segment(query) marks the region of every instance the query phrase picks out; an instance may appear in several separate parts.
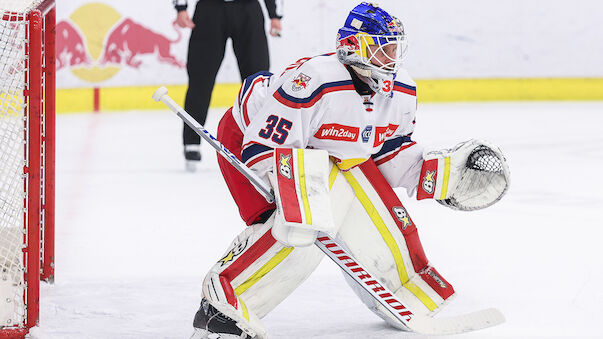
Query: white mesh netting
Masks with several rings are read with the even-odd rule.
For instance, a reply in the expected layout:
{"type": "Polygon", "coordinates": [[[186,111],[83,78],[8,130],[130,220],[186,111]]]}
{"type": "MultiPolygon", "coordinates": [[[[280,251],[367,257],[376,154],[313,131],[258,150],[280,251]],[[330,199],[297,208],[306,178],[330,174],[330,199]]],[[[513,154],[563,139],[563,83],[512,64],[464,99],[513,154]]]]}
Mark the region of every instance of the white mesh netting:
{"type": "MultiPolygon", "coordinates": [[[[25,154],[25,120],[24,116],[25,100],[23,93],[25,86],[25,59],[26,23],[23,16],[11,14],[8,21],[4,13],[0,25],[0,328],[6,326],[17,326],[23,324],[25,320],[25,309],[24,302],[25,284],[23,280],[25,270],[23,260],[24,235],[25,183],[24,176],[25,154]]],[[[1,8],[5,9],[6,1],[1,1],[1,8]]],[[[11,4],[24,3],[12,1],[11,4]]]]}
{"type": "Polygon", "coordinates": [[[0,12],[14,12],[25,13],[38,6],[43,0],[0,0],[0,12]]]}

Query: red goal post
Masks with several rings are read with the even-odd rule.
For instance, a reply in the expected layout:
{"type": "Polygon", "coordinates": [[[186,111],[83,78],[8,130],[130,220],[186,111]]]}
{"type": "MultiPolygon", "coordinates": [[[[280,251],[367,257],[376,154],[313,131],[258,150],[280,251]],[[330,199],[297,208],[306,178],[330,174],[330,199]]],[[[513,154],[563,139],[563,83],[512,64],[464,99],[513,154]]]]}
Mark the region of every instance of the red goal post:
{"type": "Polygon", "coordinates": [[[54,239],[55,121],[55,30],[56,18],[55,1],[0,0],[0,225],[0,338],[23,338],[31,327],[38,325],[40,280],[52,282],[54,278],[54,239]]]}

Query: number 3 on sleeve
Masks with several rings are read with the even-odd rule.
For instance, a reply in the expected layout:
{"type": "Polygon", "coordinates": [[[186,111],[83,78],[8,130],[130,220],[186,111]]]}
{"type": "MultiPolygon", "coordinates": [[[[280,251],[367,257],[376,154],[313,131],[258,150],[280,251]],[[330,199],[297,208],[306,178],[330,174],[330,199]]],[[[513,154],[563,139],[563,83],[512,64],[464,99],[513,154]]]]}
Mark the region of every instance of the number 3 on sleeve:
{"type": "Polygon", "coordinates": [[[276,115],[270,115],[266,121],[267,124],[265,128],[259,131],[259,136],[265,139],[270,139],[281,146],[285,141],[288,136],[290,130],[292,126],[292,122],[282,118],[279,119],[276,115]]]}

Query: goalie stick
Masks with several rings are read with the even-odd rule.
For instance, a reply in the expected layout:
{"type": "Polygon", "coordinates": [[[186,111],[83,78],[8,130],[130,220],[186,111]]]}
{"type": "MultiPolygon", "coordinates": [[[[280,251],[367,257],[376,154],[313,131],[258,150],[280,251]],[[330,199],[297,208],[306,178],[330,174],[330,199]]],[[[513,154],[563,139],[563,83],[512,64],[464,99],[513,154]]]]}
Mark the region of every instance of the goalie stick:
{"type": "MultiPolygon", "coordinates": [[[[458,316],[442,318],[437,318],[413,313],[409,308],[382,283],[374,277],[348,252],[332,236],[320,231],[314,244],[320,249],[362,288],[394,316],[400,322],[414,332],[426,335],[442,335],[457,334],[486,328],[500,324],[505,321],[503,314],[495,308],[486,309],[458,316]]],[[[274,196],[271,188],[206,130],[183,109],[167,95],[168,91],[165,87],[160,87],[153,95],[153,100],[162,102],[175,113],[190,127],[213,147],[220,155],[224,157],[247,178],[251,181],[258,191],[270,202],[274,201],[274,196]]]]}

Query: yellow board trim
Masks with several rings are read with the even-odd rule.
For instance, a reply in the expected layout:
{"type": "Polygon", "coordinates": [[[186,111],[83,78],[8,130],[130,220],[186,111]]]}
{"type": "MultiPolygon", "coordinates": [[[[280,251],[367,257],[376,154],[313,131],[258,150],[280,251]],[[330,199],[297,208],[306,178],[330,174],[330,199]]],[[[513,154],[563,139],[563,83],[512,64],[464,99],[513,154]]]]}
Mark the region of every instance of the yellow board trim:
{"type": "Polygon", "coordinates": [[[93,111],[94,99],[94,91],[90,88],[80,88],[76,89],[67,89],[57,90],[56,95],[56,113],[70,113],[89,112],[93,111]]]}
{"type": "Polygon", "coordinates": [[[449,181],[450,171],[450,157],[446,157],[444,160],[444,174],[441,193],[440,198],[439,200],[443,200],[446,198],[449,181]]]}
{"type": "MultiPolygon", "coordinates": [[[[506,79],[431,79],[417,80],[417,98],[420,103],[441,102],[476,102],[499,101],[590,101],[603,100],[603,78],[508,78],[506,79]]],[[[157,103],[151,99],[151,95],[160,85],[151,86],[109,87],[99,89],[101,111],[154,110],[164,110],[168,109],[161,103],[157,103]]],[[[56,94],[57,98],[57,113],[91,112],[93,108],[93,88],[79,88],[75,89],[58,89],[56,94]]],[[[217,83],[214,88],[210,104],[211,108],[226,108],[232,106],[240,88],[240,83],[217,83]]],[[[183,106],[187,85],[167,85],[170,97],[183,106]]]]}
{"type": "Polygon", "coordinates": [[[299,176],[300,191],[304,207],[305,214],[306,220],[306,224],[312,225],[312,218],[311,211],[307,194],[307,190],[305,177],[304,150],[302,149],[297,149],[297,157],[299,176]]]}
{"type": "Polygon", "coordinates": [[[419,102],[458,102],[503,101],[578,101],[603,100],[603,78],[497,78],[485,79],[440,79],[434,80],[426,79],[417,81],[417,93],[419,102]]]}
{"type": "Polygon", "coordinates": [[[265,264],[234,290],[235,294],[239,296],[256,283],[287,257],[294,249],[294,247],[286,247],[281,249],[278,253],[265,264]]]}
{"type": "Polygon", "coordinates": [[[417,285],[410,281],[404,263],[400,250],[395,240],[376,209],[358,182],[350,172],[343,172],[343,174],[352,187],[357,197],[363,206],[384,240],[393,256],[401,283],[405,287],[412,293],[431,311],[435,310],[437,308],[437,304],[423,291],[417,285]]]}

